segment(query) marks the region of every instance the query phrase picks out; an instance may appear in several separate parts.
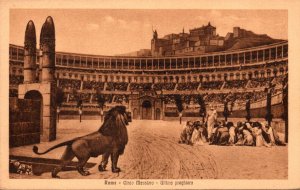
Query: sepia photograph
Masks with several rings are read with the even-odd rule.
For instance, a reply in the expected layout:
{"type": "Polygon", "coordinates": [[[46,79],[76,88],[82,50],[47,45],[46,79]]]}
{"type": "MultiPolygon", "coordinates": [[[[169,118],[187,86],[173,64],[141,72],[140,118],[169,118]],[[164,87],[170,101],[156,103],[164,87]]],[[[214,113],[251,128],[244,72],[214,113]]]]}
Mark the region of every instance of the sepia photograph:
{"type": "Polygon", "coordinates": [[[1,158],[1,165],[7,165],[8,180],[36,180],[41,179],[54,180],[57,184],[66,179],[97,179],[103,188],[175,188],[196,189],[195,181],[213,180],[290,180],[290,151],[292,139],[289,129],[296,127],[291,125],[289,97],[290,76],[289,13],[287,9],[223,9],[205,8],[168,9],[140,8],[136,9],[124,8],[31,8],[9,8],[8,13],[8,58],[6,74],[7,78],[7,108],[8,115],[7,138],[8,154],[6,164],[1,158]]]}

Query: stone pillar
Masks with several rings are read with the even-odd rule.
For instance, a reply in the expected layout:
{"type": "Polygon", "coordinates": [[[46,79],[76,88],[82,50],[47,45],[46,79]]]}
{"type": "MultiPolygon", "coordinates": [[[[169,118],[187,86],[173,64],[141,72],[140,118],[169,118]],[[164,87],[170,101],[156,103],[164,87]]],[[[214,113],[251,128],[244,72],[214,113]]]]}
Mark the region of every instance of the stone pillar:
{"type": "Polygon", "coordinates": [[[36,79],[36,71],[37,67],[36,60],[36,35],[35,26],[33,22],[33,21],[30,20],[27,25],[25,33],[24,50],[24,83],[34,83],[36,79]]]}
{"type": "Polygon", "coordinates": [[[47,17],[46,21],[45,22],[42,27],[40,38],[40,48],[42,51],[42,63],[43,61],[42,68],[42,81],[40,81],[44,83],[53,82],[55,79],[54,75],[55,71],[55,30],[53,21],[52,17],[47,17]]]}
{"type": "Polygon", "coordinates": [[[43,92],[42,91],[43,99],[43,132],[41,135],[41,141],[48,141],[55,140],[56,136],[56,88],[57,90],[55,79],[55,31],[53,19],[49,16],[46,20],[42,27],[41,31],[40,40],[40,48],[42,51],[42,70],[41,85],[43,92]]]}

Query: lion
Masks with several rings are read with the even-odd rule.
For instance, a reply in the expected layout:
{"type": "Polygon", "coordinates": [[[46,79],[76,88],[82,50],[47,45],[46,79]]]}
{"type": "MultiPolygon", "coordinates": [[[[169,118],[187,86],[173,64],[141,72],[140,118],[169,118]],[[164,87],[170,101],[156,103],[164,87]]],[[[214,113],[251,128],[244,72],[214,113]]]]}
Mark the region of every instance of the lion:
{"type": "Polygon", "coordinates": [[[61,164],[57,167],[53,169],[52,174],[52,178],[59,178],[58,174],[65,166],[71,162],[75,156],[78,160],[77,170],[81,175],[86,176],[90,174],[89,172],[84,170],[83,168],[91,156],[92,157],[97,157],[102,154],[102,160],[98,168],[100,171],[104,171],[108,162],[109,156],[111,156],[112,166],[112,172],[117,173],[121,171],[117,166],[119,155],[122,155],[124,153],[125,147],[128,142],[128,135],[126,127],[130,121],[127,115],[125,106],[116,106],[108,111],[103,123],[99,130],[84,136],[75,138],[71,140],[63,142],[54,146],[43,152],[38,152],[38,147],[33,145],[33,152],[39,155],[45,154],[59,147],[66,146],[66,148],[61,158],[61,164]]]}

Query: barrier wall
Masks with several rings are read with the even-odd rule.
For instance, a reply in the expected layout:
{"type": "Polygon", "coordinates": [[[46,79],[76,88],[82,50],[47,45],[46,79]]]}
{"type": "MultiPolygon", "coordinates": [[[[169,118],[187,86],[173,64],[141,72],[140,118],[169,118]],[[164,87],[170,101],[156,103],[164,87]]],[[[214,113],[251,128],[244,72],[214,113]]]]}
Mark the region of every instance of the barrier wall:
{"type": "Polygon", "coordinates": [[[40,116],[41,102],[37,100],[20,99],[16,98],[10,98],[9,101],[9,146],[12,147],[22,146],[31,144],[40,143],[40,116]]]}

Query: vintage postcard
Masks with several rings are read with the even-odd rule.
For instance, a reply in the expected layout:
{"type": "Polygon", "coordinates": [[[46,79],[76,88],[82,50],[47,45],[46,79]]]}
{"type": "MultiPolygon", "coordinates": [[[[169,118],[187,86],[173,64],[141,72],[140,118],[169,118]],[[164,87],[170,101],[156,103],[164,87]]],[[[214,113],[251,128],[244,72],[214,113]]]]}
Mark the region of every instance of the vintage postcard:
{"type": "Polygon", "coordinates": [[[286,188],[299,188],[299,133],[298,125],[299,103],[299,88],[297,72],[299,59],[299,42],[297,34],[299,15],[299,1],[244,1],[244,5],[233,1],[217,1],[210,5],[207,1],[116,1],[116,3],[105,1],[95,1],[88,4],[82,1],[53,2],[43,1],[1,1],[1,11],[1,67],[1,112],[1,176],[0,187],[6,189],[151,189],[286,188]]]}

